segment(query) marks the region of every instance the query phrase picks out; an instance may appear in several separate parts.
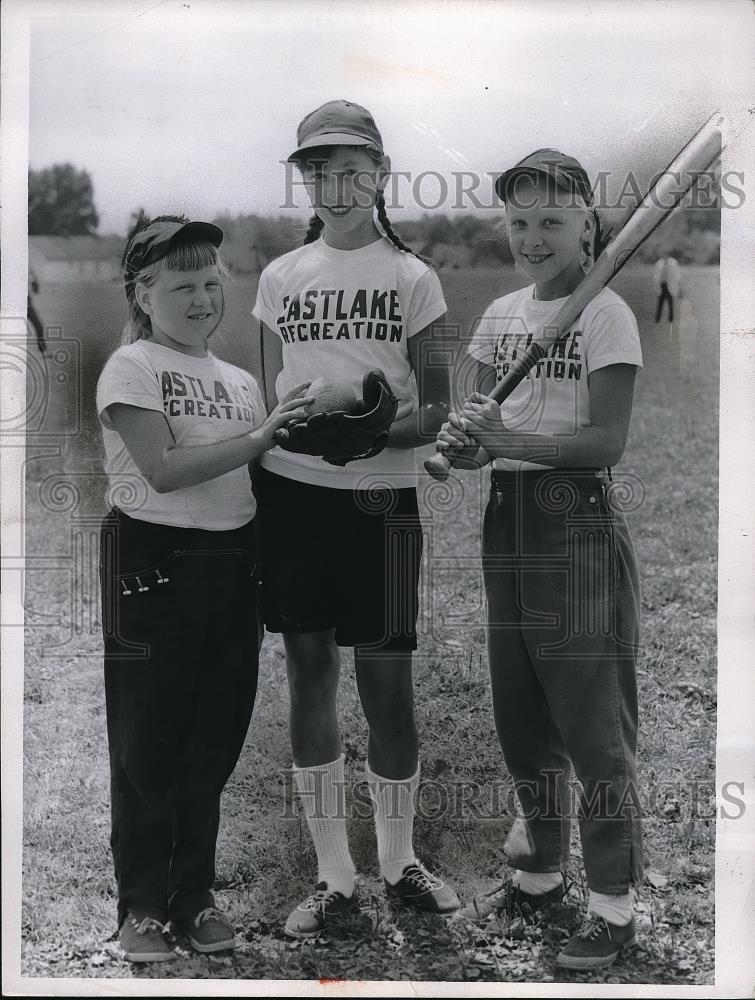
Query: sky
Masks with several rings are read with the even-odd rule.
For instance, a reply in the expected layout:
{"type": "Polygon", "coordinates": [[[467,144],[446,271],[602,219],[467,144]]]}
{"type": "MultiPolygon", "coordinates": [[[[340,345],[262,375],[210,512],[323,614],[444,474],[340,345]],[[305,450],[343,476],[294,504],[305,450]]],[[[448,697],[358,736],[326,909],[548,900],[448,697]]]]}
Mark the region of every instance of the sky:
{"type": "MultiPolygon", "coordinates": [[[[461,171],[482,177],[476,196],[487,206],[494,205],[490,178],[538,146],[554,147],[578,156],[590,172],[659,169],[715,108],[727,86],[724,45],[732,41],[726,13],[742,6],[725,2],[602,0],[595,2],[471,2],[303,0],[163,0],[44,3],[31,0],[29,162],[35,168],[70,161],[92,175],[102,232],[124,232],[131,212],[142,206],[151,212],[183,211],[198,218],[245,212],[277,213],[287,198],[286,172],[281,163],[294,148],[297,122],[321,102],[342,96],[370,108],[396,171],[409,171],[412,179],[394,178],[394,214],[475,206],[454,196],[461,171]]],[[[300,215],[305,204],[301,189],[293,190],[300,215]]]]}

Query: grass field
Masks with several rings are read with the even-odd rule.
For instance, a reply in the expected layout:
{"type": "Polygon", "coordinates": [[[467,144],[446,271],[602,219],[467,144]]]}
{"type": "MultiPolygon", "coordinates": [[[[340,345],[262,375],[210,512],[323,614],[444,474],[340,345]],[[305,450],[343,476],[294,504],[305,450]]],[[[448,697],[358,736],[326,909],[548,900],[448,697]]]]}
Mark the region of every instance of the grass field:
{"type": "MultiPolygon", "coordinates": [[[[667,325],[654,326],[649,269],[625,270],[613,285],[635,310],[640,325],[646,368],[638,380],[629,449],[615,475],[642,484],[629,516],[643,579],[643,647],[639,673],[641,714],[639,763],[649,877],[639,896],[640,944],[604,974],[569,974],[556,970],[555,954],[570,929],[570,910],[553,926],[502,926],[483,935],[441,918],[410,916],[387,907],[378,876],[372,819],[358,810],[348,824],[354,857],[362,876],[363,916],[353,931],[315,943],[291,944],[281,935],[284,917],[314,881],[315,861],[304,824],[292,803],[284,659],[280,637],[265,637],[259,695],[244,751],[224,797],[218,864],[218,899],[238,927],[240,945],[234,956],[198,957],[184,949],[169,969],[134,970],[107,939],[115,930],[115,898],[110,856],[107,753],[101,672],[96,551],[97,520],[103,509],[98,432],[93,410],[94,387],[103,361],[117,344],[124,316],[120,284],[47,288],[39,307],[48,324],[62,328],[37,384],[40,411],[27,453],[27,539],[24,764],[23,972],[24,976],[234,978],[535,982],[708,983],[713,982],[713,913],[718,371],[718,270],[686,269],[687,293],[700,327],[698,341],[671,348],[667,325]]],[[[508,782],[493,728],[484,644],[478,534],[486,489],[476,473],[444,490],[427,480],[420,486],[427,536],[415,684],[423,776],[416,833],[417,853],[456,885],[464,898],[494,881],[504,870],[502,846],[511,818],[507,805],[508,782]]],[[[465,331],[487,303],[519,282],[515,272],[443,272],[450,321],[465,331]]],[[[246,279],[230,287],[226,322],[214,350],[254,371],[257,345],[247,318],[256,284],[246,279]]],[[[340,694],[343,740],[350,780],[361,781],[367,734],[346,655],[340,694]]],[[[586,895],[575,841],[570,876],[576,903],[586,895]]]]}

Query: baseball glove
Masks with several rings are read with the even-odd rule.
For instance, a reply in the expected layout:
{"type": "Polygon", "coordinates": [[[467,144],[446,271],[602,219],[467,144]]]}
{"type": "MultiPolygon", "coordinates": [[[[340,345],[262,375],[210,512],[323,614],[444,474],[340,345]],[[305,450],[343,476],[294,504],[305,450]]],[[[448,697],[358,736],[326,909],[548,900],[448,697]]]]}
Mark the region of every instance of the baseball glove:
{"type": "Polygon", "coordinates": [[[320,456],[328,463],[340,466],[354,460],[372,458],[385,448],[390,426],[395,417],[398,401],[381,370],[373,369],[363,377],[363,397],[353,414],[340,410],[327,413],[316,413],[301,421],[293,421],[276,433],[276,439],[282,448],[290,452],[320,456]]]}

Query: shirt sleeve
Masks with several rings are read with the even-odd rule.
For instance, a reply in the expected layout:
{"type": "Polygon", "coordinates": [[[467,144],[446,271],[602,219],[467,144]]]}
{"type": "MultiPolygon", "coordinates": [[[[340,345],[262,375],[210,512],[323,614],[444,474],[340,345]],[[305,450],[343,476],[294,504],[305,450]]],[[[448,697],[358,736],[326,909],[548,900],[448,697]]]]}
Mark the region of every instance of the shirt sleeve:
{"type": "Polygon", "coordinates": [[[97,383],[96,402],[98,416],[105,427],[114,429],[106,410],[112,403],[122,403],[163,413],[162,390],[154,370],[145,359],[126,353],[120,350],[110,357],[97,383]]]}
{"type": "Polygon", "coordinates": [[[640,338],[636,319],[630,307],[621,301],[601,307],[592,318],[585,331],[585,359],[588,373],[613,364],[633,364],[640,370],[643,366],[640,338]]]}
{"type": "Polygon", "coordinates": [[[495,303],[488,308],[480,319],[475,330],[467,350],[469,354],[479,362],[493,367],[495,363],[495,349],[498,332],[494,314],[495,303]]]}
{"type": "Polygon", "coordinates": [[[413,336],[446,313],[447,307],[439,279],[434,270],[428,268],[419,278],[415,284],[411,294],[408,311],[407,326],[407,336],[413,336]]]}
{"type": "Polygon", "coordinates": [[[267,412],[259,386],[255,378],[250,375],[249,380],[253,413],[253,427],[257,428],[266,420],[267,412]]]}
{"type": "Polygon", "coordinates": [[[266,268],[260,276],[256,300],[251,314],[273,331],[277,331],[277,326],[275,310],[275,292],[274,283],[271,277],[270,269],[266,268]]]}

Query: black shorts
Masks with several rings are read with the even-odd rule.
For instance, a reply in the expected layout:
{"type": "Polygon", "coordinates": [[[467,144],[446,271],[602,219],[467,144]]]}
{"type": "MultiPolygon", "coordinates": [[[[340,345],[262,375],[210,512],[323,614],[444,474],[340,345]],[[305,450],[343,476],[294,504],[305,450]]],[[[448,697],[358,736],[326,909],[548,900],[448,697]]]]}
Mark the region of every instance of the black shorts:
{"type": "Polygon", "coordinates": [[[418,587],[423,538],[415,488],[388,488],[355,491],[310,485],[261,469],[257,482],[259,545],[264,623],[270,632],[303,633],[334,629],[338,646],[368,647],[377,650],[416,650],[416,625],[418,610],[418,587]]]}

